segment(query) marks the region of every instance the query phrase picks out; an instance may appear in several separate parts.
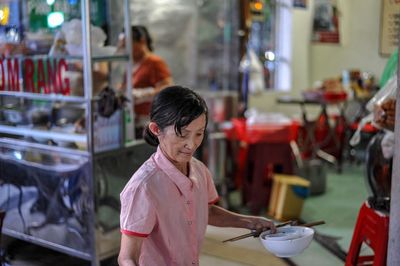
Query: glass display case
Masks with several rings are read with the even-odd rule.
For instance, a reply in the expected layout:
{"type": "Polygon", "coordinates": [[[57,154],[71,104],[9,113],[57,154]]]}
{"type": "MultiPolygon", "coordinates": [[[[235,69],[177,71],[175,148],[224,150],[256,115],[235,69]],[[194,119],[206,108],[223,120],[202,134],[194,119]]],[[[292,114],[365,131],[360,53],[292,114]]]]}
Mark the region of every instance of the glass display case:
{"type": "Polygon", "coordinates": [[[6,212],[3,228],[4,234],[90,261],[94,265],[99,265],[100,260],[117,254],[120,240],[119,225],[119,193],[132,174],[153,151],[142,141],[134,139],[132,104],[121,105],[122,94],[131,102],[131,80],[124,74],[131,71],[131,44],[130,31],[125,30],[126,44],[124,49],[117,49],[118,35],[123,29],[112,26],[116,18],[126,29],[130,29],[130,14],[128,0],[123,1],[123,5],[110,0],[62,0],[52,1],[30,0],[0,1],[0,37],[0,129],[0,210],[6,212]],[[109,10],[119,8],[119,18],[111,17],[109,10]]]}
{"type": "Polygon", "coordinates": [[[132,23],[144,25],[148,28],[154,41],[155,53],[161,56],[167,63],[170,68],[175,83],[190,87],[196,90],[209,91],[239,91],[239,85],[239,39],[238,35],[240,15],[239,0],[206,1],[202,0],[175,0],[172,5],[169,1],[155,0],[130,0],[130,7],[132,18],[132,23]]]}

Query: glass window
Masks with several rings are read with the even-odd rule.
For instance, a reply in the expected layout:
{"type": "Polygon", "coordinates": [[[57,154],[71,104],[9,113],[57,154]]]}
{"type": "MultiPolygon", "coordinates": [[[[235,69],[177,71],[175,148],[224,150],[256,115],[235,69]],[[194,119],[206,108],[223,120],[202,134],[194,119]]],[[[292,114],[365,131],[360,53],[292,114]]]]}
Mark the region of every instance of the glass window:
{"type": "Polygon", "coordinates": [[[248,47],[254,51],[264,68],[265,90],[289,91],[291,87],[291,0],[278,0],[272,1],[266,0],[262,1],[258,0],[252,0],[250,3],[251,22],[248,47]]]}

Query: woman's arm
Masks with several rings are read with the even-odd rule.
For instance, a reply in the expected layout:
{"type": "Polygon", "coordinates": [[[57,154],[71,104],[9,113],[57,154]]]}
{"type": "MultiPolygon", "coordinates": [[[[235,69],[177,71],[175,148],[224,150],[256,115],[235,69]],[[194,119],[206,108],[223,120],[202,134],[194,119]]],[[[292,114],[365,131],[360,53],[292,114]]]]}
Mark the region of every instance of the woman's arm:
{"type": "Polygon", "coordinates": [[[132,95],[134,99],[135,104],[139,104],[145,102],[151,102],[156,94],[166,87],[167,87],[173,84],[171,79],[173,78],[169,77],[157,83],[155,87],[141,88],[134,88],[132,91],[132,95]]]}
{"type": "Polygon", "coordinates": [[[173,80],[172,77],[168,77],[158,82],[155,87],[155,94],[156,94],[160,91],[166,87],[171,86],[173,84],[173,80]]]}
{"type": "Polygon", "coordinates": [[[273,222],[264,217],[251,216],[238,214],[227,210],[215,205],[209,205],[209,216],[208,224],[220,227],[231,227],[246,228],[252,230],[254,229],[258,231],[262,231],[270,229],[275,231],[275,227],[273,222]]]}
{"type": "Polygon", "coordinates": [[[123,234],[122,233],[121,240],[121,245],[119,254],[118,259],[118,264],[121,266],[138,266],[139,264],[139,260],[143,238],[140,237],[130,236],[123,234]]]}

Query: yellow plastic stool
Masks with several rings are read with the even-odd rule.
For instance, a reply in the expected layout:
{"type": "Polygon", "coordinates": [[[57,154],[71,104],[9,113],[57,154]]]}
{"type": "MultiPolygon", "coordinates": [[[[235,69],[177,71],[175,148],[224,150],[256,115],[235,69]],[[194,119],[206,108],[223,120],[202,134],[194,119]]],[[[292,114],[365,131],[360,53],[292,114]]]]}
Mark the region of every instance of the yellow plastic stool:
{"type": "Polygon", "coordinates": [[[273,183],[269,206],[268,215],[278,220],[282,220],[299,219],[301,214],[302,209],[304,200],[309,194],[310,181],[307,180],[298,176],[291,175],[287,175],[275,174],[273,178],[273,183]]]}

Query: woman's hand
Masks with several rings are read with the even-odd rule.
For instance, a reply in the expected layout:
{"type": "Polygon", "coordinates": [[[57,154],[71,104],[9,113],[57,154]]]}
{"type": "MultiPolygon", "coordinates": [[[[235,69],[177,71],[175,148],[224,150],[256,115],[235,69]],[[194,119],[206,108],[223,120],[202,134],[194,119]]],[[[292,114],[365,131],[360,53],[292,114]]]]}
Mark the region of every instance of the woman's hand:
{"type": "Polygon", "coordinates": [[[263,231],[270,230],[274,233],[276,230],[274,223],[270,220],[264,217],[244,215],[232,212],[222,208],[222,207],[214,205],[209,205],[209,217],[208,224],[221,227],[229,227],[246,228],[252,230],[254,230],[259,233],[263,231]]]}
{"type": "Polygon", "coordinates": [[[134,88],[132,91],[132,95],[134,99],[134,103],[137,104],[139,104],[145,102],[151,102],[153,98],[155,95],[155,89],[151,87],[147,87],[149,88],[142,88],[138,89],[134,88]]]}
{"type": "Polygon", "coordinates": [[[244,218],[248,225],[247,228],[251,230],[255,230],[258,233],[260,233],[267,230],[271,230],[271,231],[273,234],[276,230],[274,223],[270,220],[264,217],[261,217],[249,216],[245,218],[244,218]]]}

